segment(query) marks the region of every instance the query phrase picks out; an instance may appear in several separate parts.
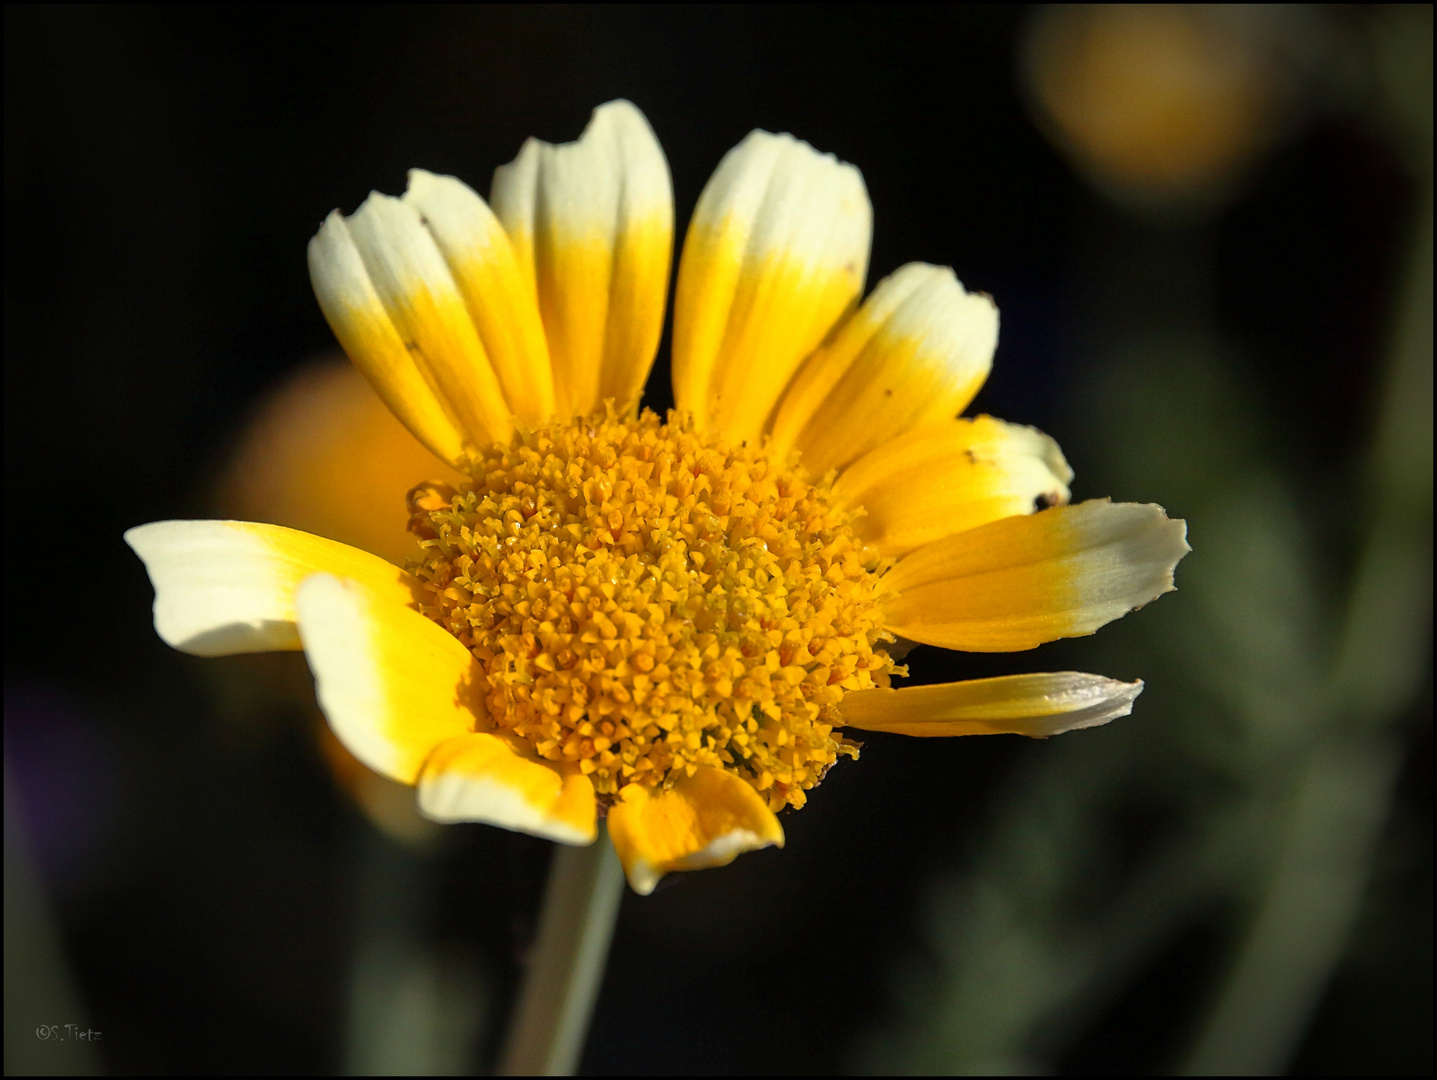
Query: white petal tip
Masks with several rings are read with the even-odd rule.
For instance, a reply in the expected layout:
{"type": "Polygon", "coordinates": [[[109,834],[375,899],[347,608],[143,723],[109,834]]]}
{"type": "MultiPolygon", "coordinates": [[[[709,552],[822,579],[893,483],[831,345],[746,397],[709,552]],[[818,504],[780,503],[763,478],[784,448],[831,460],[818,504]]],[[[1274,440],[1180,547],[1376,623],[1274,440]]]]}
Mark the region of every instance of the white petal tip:
{"type": "Polygon", "coordinates": [[[1097,676],[1081,676],[1075,676],[1080,681],[1067,694],[1055,695],[1053,699],[1063,710],[1051,718],[1044,729],[1025,733],[1034,738],[1046,738],[1067,732],[1105,725],[1111,721],[1131,714],[1136,699],[1145,688],[1142,680],[1127,683],[1097,676]]]}
{"type": "Polygon", "coordinates": [[[642,896],[651,895],[660,879],[664,876],[662,871],[657,871],[645,860],[640,858],[635,860],[633,864],[626,868],[626,876],[630,887],[635,894],[642,896]]]}
{"type": "Polygon", "coordinates": [[[203,657],[215,657],[240,653],[297,649],[299,642],[282,584],[264,569],[269,557],[263,543],[242,523],[203,520],[153,522],[126,530],[124,540],[143,562],[155,592],[153,611],[155,631],[162,641],[176,650],[203,657]]]}

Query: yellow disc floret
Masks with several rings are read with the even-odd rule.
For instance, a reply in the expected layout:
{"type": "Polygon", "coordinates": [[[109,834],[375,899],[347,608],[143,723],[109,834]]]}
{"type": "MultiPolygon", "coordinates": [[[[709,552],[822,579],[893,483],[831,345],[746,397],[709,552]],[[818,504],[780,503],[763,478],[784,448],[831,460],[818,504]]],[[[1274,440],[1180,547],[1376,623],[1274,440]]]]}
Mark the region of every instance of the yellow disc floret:
{"type": "Polygon", "coordinates": [[[836,704],[845,690],[887,685],[895,668],[881,645],[879,559],[852,536],[848,513],[832,509],[826,488],[762,447],[729,445],[676,414],[617,417],[609,413],[524,433],[477,459],[465,486],[423,485],[411,492],[411,526],[425,548],[415,572],[435,590],[429,615],[471,649],[488,676],[487,722],[522,739],[546,760],[575,765],[591,778],[604,803],[628,783],[658,788],[703,764],[732,771],[766,794],[772,808],[799,805],[841,753],[856,756],[857,747],[834,730],[836,704]]]}

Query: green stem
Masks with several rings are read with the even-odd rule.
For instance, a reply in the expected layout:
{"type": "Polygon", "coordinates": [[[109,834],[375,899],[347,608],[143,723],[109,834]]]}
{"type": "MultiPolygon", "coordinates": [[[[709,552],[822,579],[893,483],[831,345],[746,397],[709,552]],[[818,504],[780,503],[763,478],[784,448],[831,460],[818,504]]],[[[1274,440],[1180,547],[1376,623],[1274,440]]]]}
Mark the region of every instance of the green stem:
{"type": "Polygon", "coordinates": [[[602,821],[597,842],[587,847],[559,846],[555,853],[528,972],[497,1072],[501,1075],[572,1075],[578,1065],[604,969],[624,886],[624,875],[602,821]]]}

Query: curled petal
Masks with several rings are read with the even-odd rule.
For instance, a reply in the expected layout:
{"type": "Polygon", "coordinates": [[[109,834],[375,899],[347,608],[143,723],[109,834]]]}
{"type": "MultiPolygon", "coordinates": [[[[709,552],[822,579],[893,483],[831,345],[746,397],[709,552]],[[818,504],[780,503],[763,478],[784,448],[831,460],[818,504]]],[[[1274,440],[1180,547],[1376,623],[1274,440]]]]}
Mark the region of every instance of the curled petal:
{"type": "Polygon", "coordinates": [[[654,133],[639,109],[620,99],[599,107],[578,142],[556,146],[530,138],[514,162],[496,170],[490,199],[513,244],[518,263],[535,290],[552,361],[558,414],[563,418],[590,413],[608,397],[622,407],[637,402],[660,342],[672,250],[673,198],[668,166],[654,133]]]}
{"type": "Polygon", "coordinates": [[[302,581],[296,598],[299,632],[315,680],[318,700],[337,738],[354,757],[376,772],[410,785],[416,782],[427,759],[442,744],[473,731],[483,713],[483,672],[467,648],[438,624],[358,581],[317,573],[302,581]]]}
{"type": "Polygon", "coordinates": [[[795,446],[802,451],[804,464],[815,476],[845,465],[868,451],[925,423],[954,417],[966,407],[988,376],[998,336],[998,312],[989,296],[967,293],[949,268],[911,262],[883,280],[859,310],[802,366],[780,405],[773,427],[774,441],[781,451],[795,446]]]}
{"type": "Polygon", "coordinates": [[[248,521],[160,521],[133,528],[124,533],[126,542],[144,562],[155,590],[154,619],[160,639],[179,650],[203,657],[301,648],[296,622],[295,596],[301,580],[320,571],[354,579],[395,607],[416,604],[426,595],[421,583],[406,572],[376,556],[344,544],[288,528],[248,521]]]}
{"type": "Polygon", "coordinates": [[[425,762],[417,784],[420,809],[430,819],[442,822],[483,822],[569,844],[590,844],[597,836],[596,802],[592,782],[576,771],[564,776],[557,767],[521,754],[496,735],[478,732],[453,738],[439,745],[425,762]]]}
{"type": "Polygon", "coordinates": [[[721,431],[734,441],[755,439],[766,430],[779,397],[798,367],[858,299],[866,273],[872,229],[871,205],[859,170],[788,135],[754,131],[725,156],[698,201],[681,256],[675,306],[673,367],[677,406],[693,412],[701,426],[721,431]]]}
{"type": "Polygon", "coordinates": [[[664,873],[726,865],[744,852],[784,843],[783,829],[762,796],[742,779],[715,767],[699,767],[692,775],[681,779],[669,789],[655,794],[635,783],[620,790],[620,801],[609,810],[608,826],[612,840],[634,892],[649,895],[664,873]]]}
{"type": "Polygon", "coordinates": [[[834,499],[842,505],[862,507],[864,514],[854,522],[855,532],[885,555],[902,555],[923,545],[1010,516],[1032,514],[1040,499],[1053,506],[1067,503],[1072,472],[1054,440],[1035,429],[980,416],[928,425],[875,447],[843,471],[833,487],[834,499]]]}
{"type": "Polygon", "coordinates": [[[845,695],[839,708],[847,727],[925,737],[1012,733],[1040,738],[1100,725],[1130,713],[1143,682],[1126,683],[1100,676],[1074,672],[1063,672],[1011,676],[909,688],[856,690],[845,695]]]}
{"type": "Polygon", "coordinates": [[[1118,504],[1097,500],[1023,516],[1006,518],[921,547],[901,559],[884,581],[896,595],[884,603],[885,626],[900,636],[943,647],[978,652],[1025,650],[1062,637],[1082,636],[1173,589],[1173,569],[1188,551],[1183,520],[1169,520],[1161,507],[1149,504],[1118,504]]]}

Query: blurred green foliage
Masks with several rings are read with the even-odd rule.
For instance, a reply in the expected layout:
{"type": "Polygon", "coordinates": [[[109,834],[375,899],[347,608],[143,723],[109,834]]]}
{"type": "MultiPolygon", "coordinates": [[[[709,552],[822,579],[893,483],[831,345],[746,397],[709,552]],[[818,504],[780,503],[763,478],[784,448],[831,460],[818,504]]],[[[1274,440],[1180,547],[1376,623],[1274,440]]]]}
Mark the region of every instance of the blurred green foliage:
{"type": "MultiPolygon", "coordinates": [[[[1392,801],[1411,711],[1430,664],[1432,399],[1431,12],[1376,18],[1371,52],[1379,91],[1372,121],[1396,141],[1419,189],[1419,206],[1393,292],[1382,399],[1372,424],[1370,460],[1321,481],[1321,490],[1274,451],[1281,432],[1248,379],[1243,346],[1218,330],[1212,307],[1212,221],[1132,222],[1115,209],[1095,209],[1087,243],[1084,325],[1088,377],[1081,393],[1078,470],[1118,497],[1157,500],[1188,520],[1194,553],[1178,568],[1179,595],[1104,630],[1094,651],[1096,669],[1149,680],[1131,718],[1030,756],[991,809],[991,826],[965,865],[947,870],[930,886],[925,953],[910,958],[894,986],[898,1019],[864,1044],[858,1063],[865,1071],[978,1074],[1151,1070],[1197,1074],[1281,1074],[1291,1065],[1357,922],[1392,801]],[[1127,1061],[1103,1061],[1103,1027],[1156,1019],[1150,1034],[1127,1035],[1127,1061]],[[1354,555],[1337,568],[1317,538],[1335,535],[1354,555]],[[1154,1010],[1144,994],[1173,995],[1154,1010]]],[[[1430,970],[1424,997],[1410,1003],[1412,1023],[1430,1009],[1430,970]]],[[[1412,1059],[1388,1067],[1414,1072],[1412,1059]]]]}

